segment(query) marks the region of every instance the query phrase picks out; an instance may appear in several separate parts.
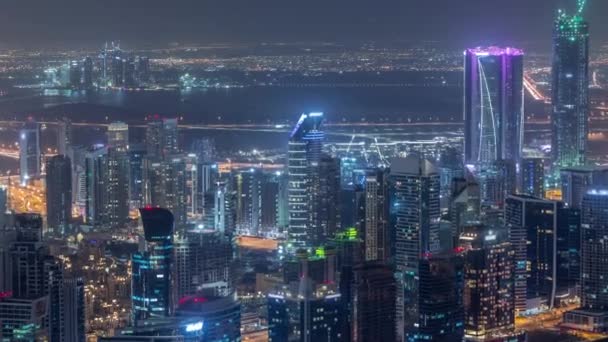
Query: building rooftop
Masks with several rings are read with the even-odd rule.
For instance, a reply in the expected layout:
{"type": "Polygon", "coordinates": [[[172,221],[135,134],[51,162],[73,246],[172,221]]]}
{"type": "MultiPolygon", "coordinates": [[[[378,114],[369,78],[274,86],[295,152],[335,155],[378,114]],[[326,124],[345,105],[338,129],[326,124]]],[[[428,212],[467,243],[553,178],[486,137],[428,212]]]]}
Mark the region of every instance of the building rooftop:
{"type": "Polygon", "coordinates": [[[494,46],[488,47],[482,47],[470,48],[465,51],[465,53],[470,54],[477,56],[500,56],[504,55],[511,56],[523,56],[524,54],[523,50],[515,48],[509,47],[503,47],[505,48],[494,46]]]}
{"type": "Polygon", "coordinates": [[[429,160],[423,159],[417,156],[411,155],[405,158],[395,158],[391,159],[391,164],[390,169],[391,174],[405,174],[427,176],[425,175],[437,174],[438,172],[437,168],[429,160]]]}

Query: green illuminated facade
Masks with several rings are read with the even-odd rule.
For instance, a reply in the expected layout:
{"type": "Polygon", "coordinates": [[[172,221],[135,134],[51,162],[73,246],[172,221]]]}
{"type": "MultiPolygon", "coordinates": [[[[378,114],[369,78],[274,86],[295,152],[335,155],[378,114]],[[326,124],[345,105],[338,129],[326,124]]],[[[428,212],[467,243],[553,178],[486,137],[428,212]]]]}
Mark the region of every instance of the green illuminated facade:
{"type": "Polygon", "coordinates": [[[552,154],[554,166],[556,173],[560,168],[584,165],[586,160],[589,107],[589,77],[588,73],[589,57],[589,30],[588,23],[583,19],[582,12],[585,4],[585,0],[579,0],[577,13],[569,15],[563,10],[559,11],[554,24],[552,80],[552,154]]]}

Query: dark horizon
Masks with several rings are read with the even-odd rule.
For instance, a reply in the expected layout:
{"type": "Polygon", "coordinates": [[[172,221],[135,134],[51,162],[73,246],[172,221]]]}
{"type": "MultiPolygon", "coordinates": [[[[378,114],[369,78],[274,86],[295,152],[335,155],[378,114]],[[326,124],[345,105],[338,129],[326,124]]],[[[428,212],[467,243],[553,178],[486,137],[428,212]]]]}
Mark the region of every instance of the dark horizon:
{"type": "MultiPolygon", "coordinates": [[[[379,3],[360,0],[346,1],[338,0],[327,3],[321,1],[291,2],[275,0],[246,1],[242,0],[208,1],[181,0],[176,2],[157,0],[144,0],[90,2],[71,0],[52,2],[37,0],[3,1],[0,5],[0,29],[3,33],[0,46],[33,48],[38,47],[92,47],[99,42],[119,40],[134,46],[162,46],[171,42],[190,43],[248,43],[294,41],[315,42],[406,41],[410,42],[439,41],[455,46],[496,45],[531,45],[541,50],[550,49],[552,22],[557,8],[565,8],[570,12],[574,10],[576,0],[529,0],[497,1],[472,0],[455,2],[448,0],[406,1],[383,0],[379,3]]],[[[608,24],[602,17],[608,10],[608,1],[589,0],[585,13],[586,19],[590,22],[593,48],[608,40],[608,24]]]]}

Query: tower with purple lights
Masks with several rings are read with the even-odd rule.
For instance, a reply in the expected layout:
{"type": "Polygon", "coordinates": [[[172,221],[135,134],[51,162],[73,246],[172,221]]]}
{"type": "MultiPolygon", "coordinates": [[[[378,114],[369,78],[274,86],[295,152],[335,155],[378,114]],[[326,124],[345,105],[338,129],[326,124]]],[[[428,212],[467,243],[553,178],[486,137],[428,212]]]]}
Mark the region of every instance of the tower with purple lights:
{"type": "Polygon", "coordinates": [[[465,51],[464,70],[464,104],[465,138],[464,159],[466,164],[470,164],[478,166],[487,166],[499,160],[510,160],[517,162],[521,157],[523,133],[523,51],[515,48],[502,48],[493,46],[485,48],[472,48],[465,51]]]}

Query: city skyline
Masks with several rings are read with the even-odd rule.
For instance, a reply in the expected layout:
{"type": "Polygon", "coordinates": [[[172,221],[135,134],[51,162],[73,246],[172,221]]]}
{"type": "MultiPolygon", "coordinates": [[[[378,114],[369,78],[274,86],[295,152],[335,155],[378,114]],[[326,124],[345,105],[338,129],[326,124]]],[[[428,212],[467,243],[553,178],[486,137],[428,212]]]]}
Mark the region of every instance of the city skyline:
{"type": "Polygon", "coordinates": [[[510,2],[430,0],[422,4],[350,2],[279,4],[276,0],[162,3],[157,0],[85,5],[67,0],[64,7],[1,3],[0,29],[26,13],[33,26],[12,25],[6,34],[36,49],[5,49],[0,55],[0,341],[93,342],[162,341],[173,342],[423,342],[496,342],[597,341],[608,339],[607,265],[608,239],[608,45],[591,48],[603,35],[597,17],[603,5],[594,0],[515,0],[510,2]],[[141,49],[101,35],[137,36],[141,49]],[[164,45],[172,35],[185,43],[198,35],[198,43],[164,45]],[[533,42],[538,38],[551,48],[545,53],[533,42]],[[205,34],[230,43],[205,43],[205,34]],[[321,35],[335,43],[309,43],[321,35]],[[280,38],[286,43],[259,43],[280,38]],[[66,42],[81,44],[75,51],[66,42]]]}

